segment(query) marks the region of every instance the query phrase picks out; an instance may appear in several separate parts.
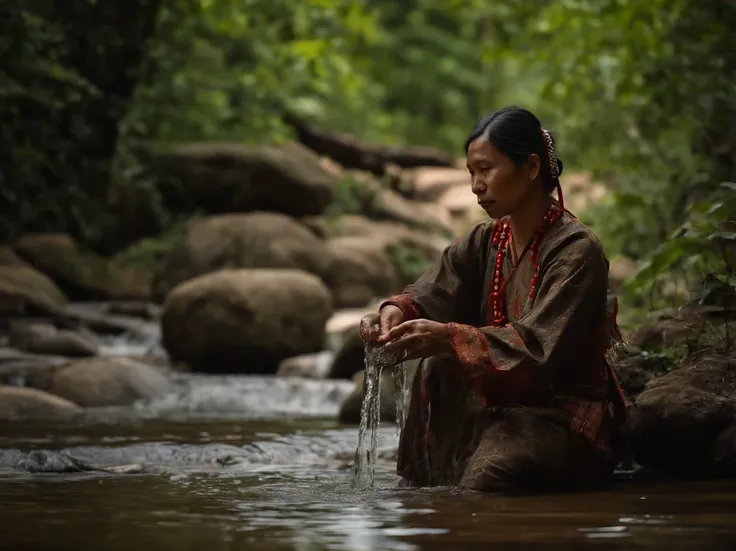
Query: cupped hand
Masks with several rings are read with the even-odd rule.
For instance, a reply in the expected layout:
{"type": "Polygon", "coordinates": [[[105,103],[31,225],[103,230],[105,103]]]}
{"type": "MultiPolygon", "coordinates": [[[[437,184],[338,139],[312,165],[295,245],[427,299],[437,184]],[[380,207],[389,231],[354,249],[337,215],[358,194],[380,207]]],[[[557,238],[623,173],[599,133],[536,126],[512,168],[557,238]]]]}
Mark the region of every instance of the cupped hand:
{"type": "Polygon", "coordinates": [[[418,319],[404,322],[394,327],[389,331],[387,343],[385,345],[386,350],[395,354],[404,360],[415,359],[453,352],[452,337],[447,324],[425,319],[418,319]]]}
{"type": "Polygon", "coordinates": [[[387,305],[378,312],[365,315],[361,320],[360,327],[360,334],[362,339],[367,342],[372,342],[385,343],[389,338],[390,331],[400,325],[404,320],[403,312],[398,307],[391,305],[387,305]]]}

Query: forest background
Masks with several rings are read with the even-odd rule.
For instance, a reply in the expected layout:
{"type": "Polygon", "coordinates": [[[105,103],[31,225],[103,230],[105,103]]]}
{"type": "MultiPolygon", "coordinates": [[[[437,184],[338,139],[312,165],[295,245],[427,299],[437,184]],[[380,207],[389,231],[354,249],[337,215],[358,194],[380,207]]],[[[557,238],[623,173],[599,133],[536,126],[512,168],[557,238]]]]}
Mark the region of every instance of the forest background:
{"type": "MultiPolygon", "coordinates": [[[[481,114],[509,103],[531,108],[554,133],[567,171],[588,170],[608,188],[604,201],[580,215],[600,235],[609,256],[624,255],[636,261],[639,269],[622,290],[629,314],[638,316],[695,301],[717,311],[736,286],[736,54],[736,3],[730,0],[503,0],[121,0],[60,2],[11,0],[3,10],[0,49],[0,241],[10,242],[27,232],[65,232],[91,249],[110,256],[143,237],[176,228],[182,215],[168,208],[144,160],[151,144],[221,141],[274,145],[295,139],[287,115],[294,114],[318,128],[353,134],[368,143],[432,146],[460,158],[465,137],[481,114]],[[110,204],[122,194],[145,206],[145,214],[132,222],[110,204]]],[[[350,211],[350,189],[338,197],[337,210],[350,211]]]]}

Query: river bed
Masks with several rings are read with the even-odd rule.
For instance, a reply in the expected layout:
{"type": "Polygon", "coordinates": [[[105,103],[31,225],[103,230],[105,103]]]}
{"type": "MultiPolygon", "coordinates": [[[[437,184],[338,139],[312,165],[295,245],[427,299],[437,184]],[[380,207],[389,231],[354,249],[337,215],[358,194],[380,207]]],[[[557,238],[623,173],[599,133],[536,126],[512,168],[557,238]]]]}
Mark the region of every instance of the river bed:
{"type": "Polygon", "coordinates": [[[512,497],[455,492],[445,488],[424,490],[399,488],[393,471],[397,441],[393,424],[381,426],[375,490],[353,491],[351,465],[358,436],[357,427],[341,427],[333,420],[339,403],[352,386],[346,381],[303,381],[262,377],[209,377],[178,375],[177,390],[165,399],[130,410],[99,410],[72,424],[20,423],[5,425],[0,432],[0,502],[2,506],[1,549],[129,551],[135,549],[215,551],[237,549],[289,550],[400,551],[440,549],[726,549],[736,544],[736,481],[660,483],[622,480],[609,492],[533,497],[512,497]],[[57,458],[69,457],[95,467],[138,465],[137,474],[110,474],[103,472],[29,472],[51,470],[57,458]]]}

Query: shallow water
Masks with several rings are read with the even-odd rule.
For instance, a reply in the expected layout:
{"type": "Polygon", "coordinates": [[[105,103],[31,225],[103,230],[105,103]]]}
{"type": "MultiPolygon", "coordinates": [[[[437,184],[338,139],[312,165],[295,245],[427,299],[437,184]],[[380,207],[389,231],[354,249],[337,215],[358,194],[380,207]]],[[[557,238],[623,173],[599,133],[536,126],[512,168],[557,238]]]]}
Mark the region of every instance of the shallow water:
{"type": "Polygon", "coordinates": [[[351,464],[358,438],[357,428],[339,427],[330,417],[344,389],[313,381],[306,384],[262,378],[185,378],[181,380],[173,397],[127,412],[101,411],[73,424],[20,423],[0,426],[0,549],[129,551],[135,549],[216,551],[238,549],[289,550],[401,551],[439,549],[729,549],[736,544],[736,481],[661,483],[621,480],[612,491],[572,495],[513,497],[454,492],[447,489],[421,490],[398,488],[394,470],[396,442],[392,425],[382,425],[374,491],[353,490],[351,464]],[[144,474],[111,475],[100,472],[30,473],[24,467],[31,452],[71,456],[93,467],[138,463],[144,474]]]}

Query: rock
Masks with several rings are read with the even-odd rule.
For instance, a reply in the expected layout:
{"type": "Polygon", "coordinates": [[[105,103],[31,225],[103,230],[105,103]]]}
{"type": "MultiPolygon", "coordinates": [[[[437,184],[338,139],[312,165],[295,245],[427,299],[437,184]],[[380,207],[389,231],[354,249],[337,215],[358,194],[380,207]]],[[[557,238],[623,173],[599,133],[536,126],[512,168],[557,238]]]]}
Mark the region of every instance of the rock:
{"type": "MultiPolygon", "coordinates": [[[[393,294],[400,291],[407,285],[414,282],[419,275],[433,262],[440,257],[444,250],[452,241],[448,238],[434,233],[411,228],[401,223],[386,221],[375,221],[359,215],[345,215],[330,219],[325,217],[313,218],[305,222],[319,235],[324,236],[330,242],[332,238],[357,238],[350,241],[357,243],[359,238],[372,242],[371,249],[376,250],[382,249],[389,255],[399,283],[391,287],[391,291],[381,292],[385,287],[372,287],[374,295],[393,294]]],[[[362,306],[366,303],[359,304],[355,301],[337,301],[336,308],[362,306]]],[[[338,258],[335,262],[335,268],[339,273],[343,264],[338,258]]]]}
{"type": "Polygon", "coordinates": [[[325,379],[331,367],[334,357],[332,352],[328,351],[323,351],[317,353],[307,354],[285,359],[280,363],[276,373],[277,377],[292,377],[318,379],[325,379]]]}
{"type": "Polygon", "coordinates": [[[306,225],[321,237],[327,239],[337,237],[364,237],[379,241],[388,247],[398,245],[414,248],[421,252],[429,260],[433,260],[439,257],[452,240],[447,237],[412,228],[399,222],[373,220],[361,215],[343,215],[335,217],[314,217],[302,220],[306,225]]]}
{"type": "Polygon", "coordinates": [[[614,292],[618,291],[626,279],[633,275],[637,271],[637,266],[635,261],[627,257],[621,256],[617,256],[610,261],[609,272],[609,288],[614,292]]]}
{"type": "Polygon", "coordinates": [[[37,389],[7,386],[0,386],[0,420],[45,419],[65,420],[71,418],[81,411],[77,405],[70,401],[37,389]]]}
{"type": "Polygon", "coordinates": [[[633,347],[627,347],[626,351],[621,351],[618,355],[619,357],[613,366],[618,374],[621,386],[626,393],[630,396],[636,396],[643,391],[647,384],[654,379],[667,373],[670,366],[669,362],[663,355],[650,353],[644,350],[640,350],[633,347]]]}
{"type": "Polygon", "coordinates": [[[0,317],[8,317],[39,314],[48,314],[57,315],[65,306],[67,299],[63,292],[56,286],[52,280],[34,268],[22,265],[0,265],[0,317]]]}
{"type": "Polygon", "coordinates": [[[461,186],[472,196],[470,192],[470,177],[466,168],[460,169],[452,167],[418,167],[411,169],[402,170],[401,178],[405,186],[411,189],[411,198],[418,201],[429,202],[437,201],[450,187],[461,186]]]}
{"type": "MultiPolygon", "coordinates": [[[[354,375],[353,380],[356,383],[353,392],[342,402],[338,416],[338,422],[346,424],[359,424],[361,417],[361,411],[364,394],[365,374],[363,369],[354,375]]],[[[396,417],[395,394],[393,378],[389,372],[385,371],[381,373],[380,382],[380,408],[379,417],[381,421],[395,421],[396,417]]]]}
{"type": "Polygon", "coordinates": [[[11,325],[9,344],[13,347],[29,353],[54,355],[73,357],[87,357],[97,355],[98,351],[97,343],[77,332],[65,329],[58,329],[49,323],[15,323],[11,325]]]}
{"type": "MultiPolygon", "coordinates": [[[[396,422],[397,415],[396,410],[396,402],[398,394],[398,387],[394,379],[394,371],[386,369],[381,372],[380,381],[380,421],[396,422]]],[[[339,422],[347,424],[359,424],[364,393],[364,371],[359,371],[352,377],[355,384],[355,390],[342,402],[339,414],[339,422]]],[[[406,380],[407,388],[411,388],[418,362],[406,362],[407,375],[406,380]]],[[[408,399],[405,406],[408,407],[408,399]]]]}
{"type": "Polygon", "coordinates": [[[259,212],[246,214],[233,214],[213,216],[192,222],[184,242],[172,252],[155,278],[154,297],[162,300],[173,287],[192,278],[222,269],[245,268],[298,269],[314,274],[324,280],[328,278],[332,265],[331,256],[326,244],[301,224],[284,214],[259,212]]]}
{"type": "Polygon", "coordinates": [[[215,214],[264,210],[296,216],[321,214],[331,202],[337,178],[322,167],[318,156],[300,144],[292,143],[277,147],[252,147],[231,143],[195,143],[175,147],[154,153],[154,169],[159,177],[161,190],[166,204],[174,213],[203,211],[215,214]]]}
{"type": "Polygon", "coordinates": [[[449,186],[438,198],[435,203],[437,207],[445,209],[449,215],[450,224],[454,235],[463,235],[469,231],[473,226],[483,221],[488,220],[488,215],[477,203],[477,199],[467,184],[449,186]]]}
{"type": "MultiPolygon", "coordinates": [[[[346,341],[353,335],[359,332],[360,320],[367,314],[377,311],[380,304],[385,299],[379,299],[366,308],[348,309],[339,310],[334,312],[327,322],[325,328],[327,335],[327,348],[331,351],[336,354],[342,349],[346,341]]],[[[345,378],[350,378],[357,369],[348,374],[345,378]]]]}
{"type": "Polygon", "coordinates": [[[312,127],[295,113],[289,113],[284,116],[284,121],[295,129],[299,141],[320,155],[328,157],[347,167],[370,171],[375,174],[383,174],[387,166],[409,167],[424,166],[452,166],[452,157],[443,152],[434,148],[423,146],[391,146],[367,143],[350,134],[324,131],[312,127]]]}
{"type": "Polygon", "coordinates": [[[386,245],[380,240],[369,237],[339,237],[328,240],[328,244],[335,266],[331,272],[327,283],[333,291],[335,306],[340,308],[363,307],[377,297],[399,293],[404,287],[394,266],[393,259],[386,250],[386,245]]]}
{"type": "Polygon", "coordinates": [[[189,364],[194,370],[206,372],[275,373],[280,362],[286,358],[321,351],[325,338],[325,324],[332,311],[331,297],[328,289],[316,276],[297,270],[240,269],[219,271],[192,279],[174,288],[167,297],[162,318],[163,344],[174,362],[182,361],[189,364]]]}
{"type": "Polygon", "coordinates": [[[360,336],[357,325],[344,335],[344,339],[343,344],[336,355],[328,375],[329,379],[349,379],[353,378],[355,374],[361,371],[365,368],[365,347],[364,342],[360,336]]]}
{"type": "Polygon", "coordinates": [[[686,342],[691,338],[695,341],[707,322],[705,318],[694,308],[682,308],[673,315],[660,318],[649,323],[638,327],[630,333],[626,335],[626,339],[631,345],[644,350],[650,350],[663,348],[686,342]]]}
{"type": "Polygon", "coordinates": [[[0,245],[0,266],[20,266],[29,267],[29,265],[19,257],[17,255],[9,246],[5,245],[0,245]]]}
{"type": "Polygon", "coordinates": [[[447,235],[453,235],[452,221],[448,212],[442,207],[435,204],[417,202],[406,199],[396,192],[384,186],[373,178],[361,173],[351,171],[346,173],[353,181],[353,185],[363,188],[361,194],[367,198],[362,207],[361,214],[377,220],[386,220],[404,223],[413,228],[441,232],[447,235]]]}
{"type": "Polygon", "coordinates": [[[120,266],[78,245],[70,236],[63,234],[28,234],[21,237],[16,245],[18,253],[35,267],[53,279],[72,300],[139,299],[147,299],[150,294],[150,274],[143,270],[128,266],[120,266]]]}
{"type": "Polygon", "coordinates": [[[162,397],[170,391],[171,386],[168,378],[159,370],[151,366],[126,358],[106,357],[76,361],[56,371],[52,376],[50,392],[74,402],[84,407],[96,407],[129,406],[140,400],[148,400],[162,397]]]}
{"type": "Polygon", "coordinates": [[[724,457],[724,450],[730,449],[736,418],[736,369],[732,368],[736,357],[712,352],[699,358],[692,359],[684,366],[648,383],[635,402],[635,411],[628,424],[629,439],[636,461],[645,467],[697,475],[721,474],[736,475],[733,461],[724,457]]]}
{"type": "Polygon", "coordinates": [[[28,387],[49,392],[51,388],[51,382],[54,374],[69,363],[69,359],[62,357],[38,356],[29,354],[25,355],[21,353],[21,357],[17,360],[13,361],[6,361],[0,364],[0,385],[4,384],[16,386],[21,386],[28,387]]]}

